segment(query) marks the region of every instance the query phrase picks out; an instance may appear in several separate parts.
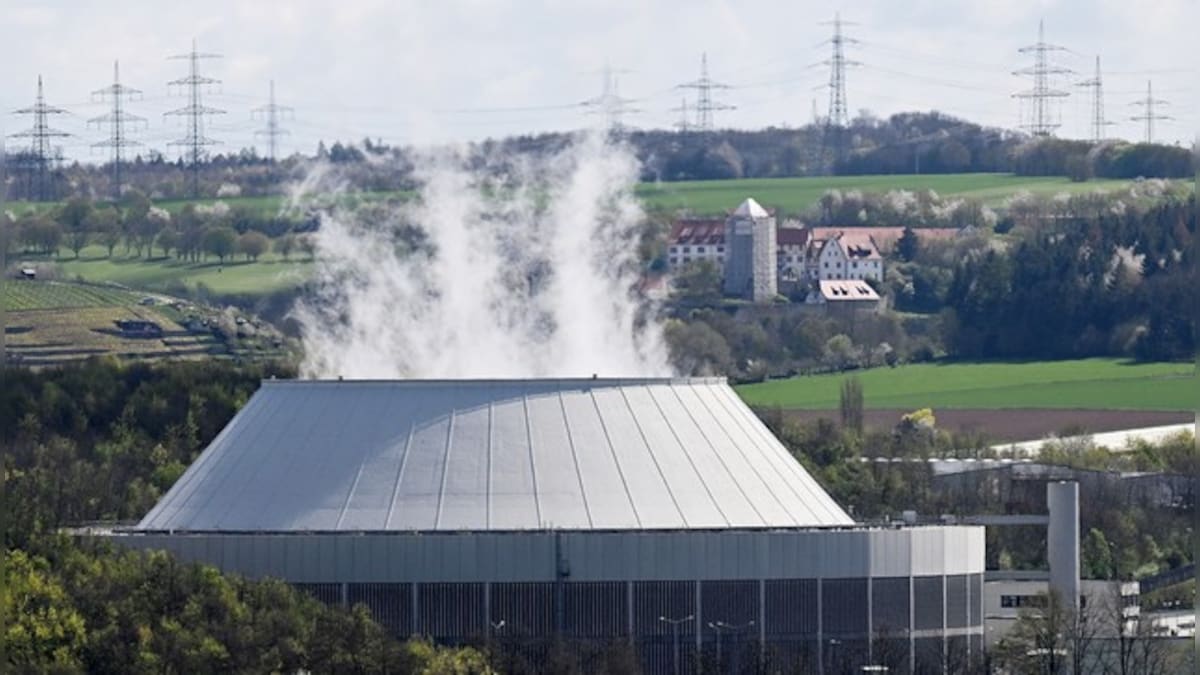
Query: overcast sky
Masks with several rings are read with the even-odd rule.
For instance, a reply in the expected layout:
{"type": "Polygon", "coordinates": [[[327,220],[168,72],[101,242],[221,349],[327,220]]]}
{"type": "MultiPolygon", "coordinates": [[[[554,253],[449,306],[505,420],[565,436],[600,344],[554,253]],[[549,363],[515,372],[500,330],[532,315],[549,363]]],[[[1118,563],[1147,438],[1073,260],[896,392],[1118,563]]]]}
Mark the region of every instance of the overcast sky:
{"type": "MultiPolygon", "coordinates": [[[[53,119],[51,125],[76,135],[62,142],[69,157],[98,160],[107,156],[88,147],[108,134],[85,124],[107,108],[91,102],[90,92],[111,83],[113,60],[120,59],[122,82],[144,91],[144,99],[127,104],[129,112],[146,117],[149,128],[131,135],[172,158],[179,152],[166,142],[184,136],[183,123],[162,113],[187,104],[166,83],[186,74],[186,62],[165,58],[188,50],[194,37],[200,50],[224,55],[202,63],[203,73],[223,81],[203,102],[228,112],[208,122],[208,135],[224,142],[220,152],[256,145],[251,109],[266,102],[269,80],[275,79],[278,102],[296,109],[281,149],[311,153],[319,140],[378,138],[390,143],[421,144],[580,128],[600,121],[578,103],[600,95],[605,63],[620,70],[620,95],[636,100],[626,123],[640,128],[668,128],[678,122],[681,99],[695,94],[675,86],[699,77],[700,54],[707,51],[711,77],[730,86],[716,97],[737,110],[715,113],[719,127],[795,126],[811,121],[814,101],[823,116],[828,108],[828,67],[814,64],[829,57],[827,21],[839,10],[850,35],[862,41],[846,55],[863,64],[847,71],[849,107],[882,116],[901,111],[934,109],[985,124],[1013,128],[1022,120],[1014,93],[1031,85],[1011,72],[1032,62],[1017,49],[1036,40],[1038,21],[1044,19],[1047,41],[1068,48],[1055,54],[1058,63],[1079,73],[1056,83],[1073,94],[1062,103],[1060,137],[1088,136],[1089,96],[1073,83],[1091,75],[1096,54],[1103,59],[1106,111],[1112,136],[1141,140],[1144,126],[1130,120],[1149,79],[1174,120],[1158,123],[1157,139],[1190,143],[1200,126],[1200,74],[1196,47],[1200,0],[968,0],[887,0],[835,3],[809,1],[489,0],[406,2],[390,0],[195,2],[67,2],[0,0],[0,106],[5,112],[33,103],[38,73],[45,78],[47,100],[73,113],[53,119]]],[[[28,128],[30,119],[5,113],[0,128],[7,135],[28,128]]],[[[23,141],[8,139],[10,150],[23,141]]]]}

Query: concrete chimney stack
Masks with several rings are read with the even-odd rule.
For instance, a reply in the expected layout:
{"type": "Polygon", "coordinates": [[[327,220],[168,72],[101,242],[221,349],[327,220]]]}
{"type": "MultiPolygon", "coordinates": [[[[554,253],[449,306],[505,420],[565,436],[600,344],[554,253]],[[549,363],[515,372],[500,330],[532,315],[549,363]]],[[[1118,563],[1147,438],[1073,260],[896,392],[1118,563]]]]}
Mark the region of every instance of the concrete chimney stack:
{"type": "Polygon", "coordinates": [[[1071,481],[1047,483],[1047,500],[1049,519],[1047,550],[1050,578],[1050,589],[1057,592],[1063,603],[1079,611],[1080,563],[1080,516],[1078,483],[1071,481]]]}

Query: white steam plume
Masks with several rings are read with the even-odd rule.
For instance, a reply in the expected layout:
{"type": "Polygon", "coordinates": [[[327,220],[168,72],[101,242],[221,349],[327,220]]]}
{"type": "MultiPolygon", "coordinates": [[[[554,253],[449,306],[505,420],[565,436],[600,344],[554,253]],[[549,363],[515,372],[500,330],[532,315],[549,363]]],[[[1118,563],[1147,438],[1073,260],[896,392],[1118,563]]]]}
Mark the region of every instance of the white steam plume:
{"type": "Polygon", "coordinates": [[[419,200],[391,209],[367,209],[369,215],[332,211],[325,213],[315,238],[317,261],[316,293],[298,303],[293,313],[301,326],[305,349],[302,376],[320,378],[437,378],[643,376],[671,374],[659,325],[635,295],[637,225],[643,214],[632,193],[639,165],[628,150],[592,133],[547,160],[520,163],[501,172],[468,169],[469,157],[449,151],[420,161],[415,171],[422,184],[419,200]]]}

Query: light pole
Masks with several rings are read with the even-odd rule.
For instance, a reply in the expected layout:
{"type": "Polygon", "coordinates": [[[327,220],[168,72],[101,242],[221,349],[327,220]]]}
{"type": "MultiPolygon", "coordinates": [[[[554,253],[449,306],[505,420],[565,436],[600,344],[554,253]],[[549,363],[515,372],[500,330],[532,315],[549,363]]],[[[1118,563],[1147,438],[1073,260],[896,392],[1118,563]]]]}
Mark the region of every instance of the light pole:
{"type": "MultiPolygon", "coordinates": [[[[494,657],[492,645],[493,640],[499,639],[499,634],[506,624],[506,620],[492,621],[488,619],[490,630],[488,633],[488,647],[489,657],[494,657]]],[[[504,654],[507,658],[507,650],[504,646],[503,641],[500,641],[501,649],[506,653],[504,654]]]]}
{"type": "MultiPolygon", "coordinates": [[[[755,625],[755,621],[751,620],[743,624],[730,624],[724,621],[708,622],[706,625],[716,633],[716,658],[718,671],[722,669],[722,632],[726,631],[732,634],[736,634],[755,625]]],[[[735,673],[737,668],[734,668],[735,673]]]]}
{"type": "Polygon", "coordinates": [[[675,619],[670,619],[664,616],[659,616],[659,621],[671,625],[673,636],[673,661],[674,665],[673,670],[676,675],[681,675],[680,662],[679,639],[679,626],[694,619],[694,615],[687,615],[686,617],[675,619]]]}
{"type": "Polygon", "coordinates": [[[835,655],[835,648],[842,643],[841,641],[835,638],[828,639],[829,651],[829,660],[830,670],[832,670],[837,662],[835,655]]]}

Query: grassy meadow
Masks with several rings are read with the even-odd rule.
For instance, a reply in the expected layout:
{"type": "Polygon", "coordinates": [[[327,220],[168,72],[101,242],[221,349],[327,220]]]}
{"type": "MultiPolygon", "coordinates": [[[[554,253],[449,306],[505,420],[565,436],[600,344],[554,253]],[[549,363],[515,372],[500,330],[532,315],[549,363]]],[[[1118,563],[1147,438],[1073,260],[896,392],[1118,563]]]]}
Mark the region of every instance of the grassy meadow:
{"type": "MultiPolygon", "coordinates": [[[[781,208],[787,213],[798,213],[817,203],[822,194],[830,189],[884,192],[895,190],[934,190],[940,194],[979,199],[992,206],[1000,205],[1007,198],[1021,191],[1042,194],[1072,193],[1121,188],[1131,184],[1128,180],[1093,179],[1086,182],[1073,182],[1064,177],[1031,177],[1000,173],[970,173],[962,174],[835,176],[640,183],[634,191],[647,208],[680,209],[703,215],[723,214],[750,195],[765,206],[781,208]]],[[[198,200],[199,204],[223,201],[231,207],[240,206],[262,216],[277,215],[285,205],[285,197],[273,195],[198,200]]],[[[383,191],[343,195],[338,198],[347,203],[393,199],[411,199],[416,195],[410,191],[383,191]]],[[[54,205],[12,201],[5,206],[16,213],[50,208],[54,205]]],[[[175,214],[193,199],[156,201],[156,205],[175,214]]]]}
{"type": "Polygon", "coordinates": [[[1038,362],[939,363],[906,365],[894,368],[877,368],[858,372],[797,377],[736,387],[741,396],[748,404],[804,410],[837,410],[842,382],[849,377],[857,377],[863,388],[866,409],[916,409],[926,407],[949,409],[1003,409],[1018,408],[1187,411],[1194,409],[1196,388],[1193,363],[1132,363],[1123,359],[1097,358],[1077,360],[1038,362]]]}
{"type": "Polygon", "coordinates": [[[181,284],[193,289],[201,282],[214,293],[254,296],[300,285],[308,276],[312,264],[301,255],[293,255],[287,262],[275,253],[264,254],[256,261],[247,261],[240,255],[222,264],[215,258],[193,262],[164,257],[156,250],[154,256],[141,258],[124,255],[118,250],[111,259],[103,247],[90,246],[82,250],[79,258],[74,258],[71,252],[64,250],[56,262],[60,277],[72,279],[80,278],[93,283],[112,283],[148,291],[169,291],[181,284]]]}
{"type": "Polygon", "coordinates": [[[765,206],[782,209],[786,213],[798,213],[816,204],[824,192],[832,189],[871,192],[885,192],[893,190],[935,190],[939,195],[978,199],[991,206],[1000,205],[1007,198],[1021,191],[1042,194],[1074,193],[1126,187],[1131,181],[1101,179],[1075,183],[1064,177],[1029,177],[995,173],[921,175],[833,176],[772,179],[742,179],[738,180],[644,183],[638,186],[637,193],[647,206],[674,210],[685,209],[700,215],[719,214],[735,207],[749,195],[765,206]]]}

